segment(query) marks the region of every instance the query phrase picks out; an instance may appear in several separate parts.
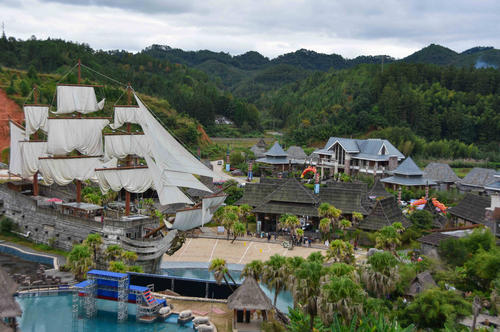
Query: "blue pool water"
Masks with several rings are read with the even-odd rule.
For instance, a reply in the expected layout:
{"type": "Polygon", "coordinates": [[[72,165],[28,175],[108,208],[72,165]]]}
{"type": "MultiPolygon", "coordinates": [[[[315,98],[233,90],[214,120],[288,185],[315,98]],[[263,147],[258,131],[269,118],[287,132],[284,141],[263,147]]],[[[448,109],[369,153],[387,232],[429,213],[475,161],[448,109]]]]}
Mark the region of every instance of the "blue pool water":
{"type": "Polygon", "coordinates": [[[18,297],[17,299],[23,311],[23,315],[18,321],[20,326],[20,330],[24,332],[81,332],[141,332],[151,331],[164,332],[189,332],[193,331],[192,327],[173,324],[157,321],[153,323],[145,323],[137,322],[135,316],[135,305],[129,303],[129,314],[128,321],[118,324],[116,312],[117,303],[112,301],[97,300],[98,311],[96,316],[92,319],[78,318],[73,322],[72,305],[72,295],[69,293],[64,295],[46,296],[18,297]]]}
{"type": "MultiPolygon", "coordinates": [[[[215,280],[213,273],[207,269],[201,268],[163,268],[161,273],[171,276],[200,279],[207,280],[215,280]]],[[[286,313],[288,313],[288,307],[291,306],[293,307],[293,299],[291,293],[287,291],[279,293],[277,301],[277,308],[286,313]]],[[[231,270],[230,274],[236,282],[242,282],[243,280],[241,277],[241,271],[231,270]]],[[[261,288],[272,301],[274,301],[274,292],[269,289],[265,285],[261,284],[261,288]]]]}

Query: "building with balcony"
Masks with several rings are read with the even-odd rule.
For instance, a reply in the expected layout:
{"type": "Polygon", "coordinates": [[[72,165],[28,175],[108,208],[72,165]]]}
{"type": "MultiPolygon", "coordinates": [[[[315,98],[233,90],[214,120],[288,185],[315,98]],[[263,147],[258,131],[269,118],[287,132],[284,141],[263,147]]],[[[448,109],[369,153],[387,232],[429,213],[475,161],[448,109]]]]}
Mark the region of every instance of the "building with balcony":
{"type": "Polygon", "coordinates": [[[350,175],[361,173],[369,174],[375,176],[382,176],[388,172],[395,169],[400,161],[406,157],[386,139],[353,139],[347,138],[331,137],[325,145],[323,149],[319,149],[314,152],[319,158],[317,166],[321,169],[321,173],[322,177],[329,175],[331,176],[340,172],[350,175]]]}

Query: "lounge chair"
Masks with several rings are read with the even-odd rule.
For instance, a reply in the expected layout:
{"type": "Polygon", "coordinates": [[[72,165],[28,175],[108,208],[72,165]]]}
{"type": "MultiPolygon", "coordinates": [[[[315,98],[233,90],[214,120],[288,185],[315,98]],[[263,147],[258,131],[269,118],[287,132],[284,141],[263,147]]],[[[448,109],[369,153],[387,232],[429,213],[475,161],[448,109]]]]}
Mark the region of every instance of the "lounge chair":
{"type": "Polygon", "coordinates": [[[178,319],[178,323],[181,324],[187,323],[188,322],[194,319],[194,317],[191,310],[185,310],[181,312],[180,313],[178,319]]]}

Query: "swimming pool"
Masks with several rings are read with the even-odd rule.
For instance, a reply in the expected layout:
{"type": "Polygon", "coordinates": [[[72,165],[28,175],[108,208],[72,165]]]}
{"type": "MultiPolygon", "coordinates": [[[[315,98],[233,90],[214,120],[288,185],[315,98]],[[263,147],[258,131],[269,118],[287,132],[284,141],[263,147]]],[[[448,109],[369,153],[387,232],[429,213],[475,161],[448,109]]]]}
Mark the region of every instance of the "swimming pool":
{"type": "MultiPolygon", "coordinates": [[[[214,276],[212,272],[205,268],[162,268],[161,270],[162,274],[173,276],[188,278],[208,280],[215,280],[214,276]]],[[[277,304],[278,309],[285,313],[288,313],[288,307],[293,305],[293,299],[291,293],[287,291],[282,292],[278,295],[277,304]]],[[[241,277],[241,271],[235,270],[230,270],[229,272],[236,282],[240,283],[244,281],[241,277]]],[[[265,285],[261,284],[261,288],[272,301],[274,301],[274,292],[269,289],[265,285]]]]}
{"type": "Polygon", "coordinates": [[[153,323],[143,323],[136,321],[134,304],[129,304],[129,316],[127,321],[122,323],[118,323],[116,312],[117,303],[112,301],[97,300],[98,313],[93,319],[79,318],[73,318],[72,307],[72,294],[68,293],[62,295],[44,296],[16,297],[23,311],[22,317],[18,320],[21,332],[66,332],[70,331],[77,332],[133,332],[144,332],[148,331],[167,332],[189,332],[193,331],[192,327],[173,324],[158,321],[153,323]]]}

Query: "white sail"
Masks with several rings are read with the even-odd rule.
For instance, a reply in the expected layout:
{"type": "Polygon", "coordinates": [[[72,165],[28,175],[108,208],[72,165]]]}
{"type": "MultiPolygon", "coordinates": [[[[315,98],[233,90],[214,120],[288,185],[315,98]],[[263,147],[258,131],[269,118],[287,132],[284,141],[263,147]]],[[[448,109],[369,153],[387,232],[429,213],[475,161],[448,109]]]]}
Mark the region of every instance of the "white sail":
{"type": "Polygon", "coordinates": [[[195,174],[213,177],[213,172],[182,146],[154,117],[138,97],[134,94],[136,100],[141,110],[140,123],[146,135],[150,138],[152,154],[158,166],[162,169],[173,171],[195,174]]]}
{"type": "Polygon", "coordinates": [[[140,157],[144,157],[145,155],[150,154],[149,147],[150,145],[146,136],[144,135],[135,134],[125,135],[119,134],[117,135],[105,135],[104,138],[105,154],[106,158],[114,158],[122,159],[129,155],[136,155],[140,157]]]}
{"type": "Polygon", "coordinates": [[[141,108],[134,106],[115,106],[114,111],[114,123],[110,125],[111,128],[116,129],[122,126],[126,123],[140,124],[142,123],[141,118],[141,108]]]}
{"type": "Polygon", "coordinates": [[[98,103],[93,86],[64,85],[57,85],[57,109],[56,114],[65,114],[75,112],[86,114],[98,111],[102,109],[104,105],[104,99],[98,103]]]}
{"type": "Polygon", "coordinates": [[[104,119],[82,118],[62,119],[64,118],[49,118],[48,125],[49,129],[48,136],[48,153],[54,155],[65,155],[76,149],[84,155],[89,155],[93,156],[102,155],[103,151],[102,142],[102,131],[105,126],[109,124],[109,120],[104,119]]]}
{"type": "Polygon", "coordinates": [[[147,163],[150,171],[154,186],[154,187],[157,192],[159,199],[161,205],[165,205],[177,203],[185,203],[190,204],[194,203],[176,186],[171,186],[164,184],[162,180],[161,171],[153,160],[151,160],[147,163]]]}
{"type": "MultiPolygon", "coordinates": [[[[171,171],[167,170],[160,170],[160,180],[163,185],[182,187],[197,189],[209,192],[212,191],[202,183],[195,177],[191,174],[187,173],[171,171]]],[[[147,164],[156,164],[154,160],[150,156],[146,155],[145,158],[147,164]]]]}
{"type": "Polygon", "coordinates": [[[33,176],[39,169],[39,157],[47,157],[47,142],[33,141],[24,141],[20,143],[20,148],[22,159],[22,170],[21,174],[23,178],[27,178],[33,176]]]}
{"type": "Polygon", "coordinates": [[[185,231],[193,229],[202,226],[202,216],[203,212],[201,207],[197,207],[199,208],[194,208],[182,210],[177,211],[173,224],[172,228],[175,229],[185,231]]]}
{"type": "Polygon", "coordinates": [[[147,168],[115,169],[117,168],[109,169],[100,169],[96,170],[96,173],[100,188],[103,193],[107,193],[110,189],[117,192],[123,189],[132,193],[142,193],[152,187],[153,183],[149,169],[147,168]]]}
{"type": "Polygon", "coordinates": [[[227,196],[223,194],[221,195],[207,197],[202,199],[202,226],[206,223],[210,222],[215,212],[224,202],[227,197],[227,196]]]}
{"type": "Polygon", "coordinates": [[[94,169],[102,167],[102,162],[100,157],[93,157],[75,158],[69,157],[67,158],[43,158],[39,159],[39,170],[43,177],[46,184],[50,185],[55,182],[59,185],[66,185],[74,180],[78,180],[82,181],[89,180],[96,182],[97,180],[94,169]]]}
{"type": "Polygon", "coordinates": [[[10,135],[10,141],[9,164],[9,173],[17,175],[21,175],[22,171],[22,157],[20,149],[20,141],[25,140],[25,130],[21,127],[13,122],[14,121],[9,121],[10,135]]]}
{"type": "Polygon", "coordinates": [[[27,105],[23,107],[25,117],[26,133],[26,137],[29,138],[29,135],[34,134],[39,128],[45,132],[49,131],[48,130],[48,126],[47,122],[49,107],[45,105],[27,105]]]}

